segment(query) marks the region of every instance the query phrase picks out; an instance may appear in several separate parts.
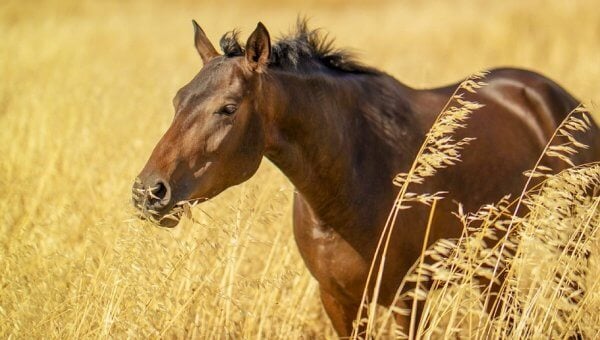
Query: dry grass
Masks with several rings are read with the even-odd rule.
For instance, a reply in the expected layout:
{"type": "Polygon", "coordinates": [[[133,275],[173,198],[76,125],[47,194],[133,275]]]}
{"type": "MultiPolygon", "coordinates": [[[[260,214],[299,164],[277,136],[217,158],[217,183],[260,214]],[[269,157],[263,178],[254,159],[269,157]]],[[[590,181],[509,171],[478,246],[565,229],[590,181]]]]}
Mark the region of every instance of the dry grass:
{"type": "MultiPolygon", "coordinates": [[[[534,68],[559,81],[593,109],[600,103],[600,17],[598,1],[509,1],[488,3],[467,1],[439,2],[375,2],[313,1],[301,5],[263,0],[253,3],[198,2],[186,1],[129,2],[53,1],[26,2],[8,0],[0,5],[0,220],[0,338],[32,338],[163,337],[266,338],[334,337],[319,301],[315,283],[300,260],[291,235],[290,199],[292,187],[267,161],[253,180],[193,209],[194,221],[187,219],[175,230],[158,229],[133,218],[129,200],[131,183],[172,117],[171,96],[196,73],[201,63],[192,47],[191,18],[196,18],[214,41],[225,31],[238,26],[247,34],[259,19],[274,33],[288,30],[299,12],[313,18],[312,25],[326,27],[341,45],[356,48],[364,60],[417,87],[439,85],[492,66],[511,65],[534,68]]],[[[552,266],[540,269],[528,292],[540,291],[544,294],[523,295],[524,290],[509,290],[507,295],[531,309],[514,323],[520,326],[510,336],[544,334],[548,320],[544,307],[570,308],[552,293],[556,285],[539,286],[554,270],[552,266]]],[[[559,225],[552,220],[539,219],[544,223],[521,228],[535,253],[556,256],[542,236],[565,237],[559,232],[544,236],[539,227],[559,225]]],[[[598,224],[597,219],[577,220],[599,204],[592,200],[580,203],[576,216],[563,219],[570,225],[598,224]]],[[[576,320],[598,326],[598,314],[574,313],[569,320],[557,319],[557,331],[576,320]]],[[[534,194],[526,196],[538,217],[556,208],[543,205],[534,194]]],[[[524,257],[511,275],[522,285],[520,270],[537,261],[524,257]]],[[[456,285],[463,306],[476,306],[478,301],[456,285]]],[[[583,307],[596,306],[600,294],[593,288],[583,307]]],[[[591,175],[567,173],[563,183],[591,175]]],[[[600,268],[597,257],[591,259],[592,267],[600,268]]],[[[479,322],[478,315],[461,320],[479,322]]],[[[431,320],[441,320],[443,316],[432,314],[431,320]]]]}

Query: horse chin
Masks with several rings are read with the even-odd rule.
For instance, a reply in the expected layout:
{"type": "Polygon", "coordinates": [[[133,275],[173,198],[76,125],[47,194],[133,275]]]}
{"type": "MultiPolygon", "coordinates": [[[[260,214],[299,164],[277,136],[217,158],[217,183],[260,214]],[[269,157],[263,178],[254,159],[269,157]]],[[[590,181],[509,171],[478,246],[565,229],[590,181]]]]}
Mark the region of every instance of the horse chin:
{"type": "Polygon", "coordinates": [[[207,201],[211,198],[219,194],[222,190],[214,191],[214,190],[202,195],[200,195],[196,198],[189,198],[182,202],[188,202],[185,204],[181,204],[179,203],[172,206],[166,210],[157,214],[146,216],[142,216],[142,218],[150,221],[157,226],[165,228],[173,228],[177,226],[183,217],[184,213],[186,210],[181,207],[189,204],[187,207],[188,211],[190,206],[193,206],[207,201]]]}
{"type": "Polygon", "coordinates": [[[162,217],[157,221],[155,223],[159,226],[165,228],[172,228],[176,227],[179,223],[180,222],[182,213],[181,212],[177,212],[175,213],[171,213],[162,217]]]}
{"type": "Polygon", "coordinates": [[[173,228],[178,225],[181,218],[182,213],[178,212],[173,212],[166,215],[160,216],[148,214],[138,214],[138,218],[142,220],[147,221],[159,227],[168,228],[173,228]]]}
{"type": "MultiPolygon", "coordinates": [[[[173,228],[177,226],[183,217],[185,210],[182,206],[174,205],[169,212],[168,211],[160,216],[153,216],[152,221],[158,226],[166,228],[173,228]]],[[[209,198],[205,196],[200,198],[196,198],[188,199],[186,204],[182,205],[186,206],[188,213],[191,206],[202,203],[209,200],[209,198]]]]}

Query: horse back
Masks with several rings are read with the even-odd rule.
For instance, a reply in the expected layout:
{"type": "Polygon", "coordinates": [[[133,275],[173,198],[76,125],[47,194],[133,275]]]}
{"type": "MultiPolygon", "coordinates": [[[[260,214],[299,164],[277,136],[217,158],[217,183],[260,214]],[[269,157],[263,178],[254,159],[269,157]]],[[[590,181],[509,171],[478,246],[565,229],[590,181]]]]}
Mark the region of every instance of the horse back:
{"type": "MultiPolygon", "coordinates": [[[[491,70],[485,79],[486,85],[474,93],[464,93],[465,99],[485,105],[473,112],[465,128],[457,130],[455,138],[472,137],[476,138],[461,153],[462,161],[455,165],[440,171],[431,182],[432,186],[426,190],[450,192],[450,201],[463,203],[467,211],[472,211],[484,204],[496,202],[506,194],[517,195],[522,191],[526,178],[522,172],[532,169],[560,124],[579,103],[575,98],[552,80],[537,73],[520,69],[503,68],[491,70]]],[[[419,91],[414,101],[414,106],[422,120],[423,129],[428,130],[437,116],[460,83],[438,88],[419,91]]],[[[574,132],[574,138],[590,147],[571,157],[576,165],[600,161],[600,133],[597,125],[589,115],[591,126],[588,132],[574,132]]],[[[545,157],[541,164],[552,167],[558,172],[569,165],[555,158],[545,157]]],[[[561,144],[562,140],[555,140],[552,144],[561,144]]]]}
{"type": "MultiPolygon", "coordinates": [[[[558,127],[565,119],[581,102],[554,81],[538,73],[528,70],[513,68],[498,68],[490,71],[484,81],[488,84],[474,94],[466,93],[467,99],[486,105],[474,113],[465,134],[470,136],[481,134],[471,126],[476,125],[488,132],[483,137],[501,139],[494,131],[502,130],[506,128],[513,130],[522,130],[534,139],[530,141],[525,140],[521,147],[526,149],[531,148],[539,151],[538,156],[549,141],[558,127]],[[477,121],[483,121],[488,123],[482,125],[477,121]]],[[[414,107],[421,110],[421,116],[425,118],[423,125],[428,130],[443,106],[460,83],[456,83],[447,86],[421,91],[414,107]]],[[[591,123],[590,129],[586,132],[576,132],[575,136],[577,140],[589,146],[588,150],[583,150],[572,157],[573,163],[578,164],[600,161],[600,129],[590,114],[585,113],[591,123]]],[[[561,140],[552,142],[555,144],[561,140]]]]}
{"type": "MultiPolygon", "coordinates": [[[[533,118],[538,126],[543,130],[545,142],[548,142],[558,127],[566,118],[581,102],[553,80],[538,73],[522,69],[502,68],[490,71],[490,81],[492,86],[497,83],[514,82],[516,87],[520,89],[520,99],[525,103],[529,113],[533,118]]],[[[591,124],[588,132],[575,132],[576,139],[590,148],[582,151],[572,157],[573,163],[578,164],[600,161],[600,131],[597,124],[589,113],[585,113],[591,124]]],[[[552,144],[563,142],[559,140],[552,144]]]]}

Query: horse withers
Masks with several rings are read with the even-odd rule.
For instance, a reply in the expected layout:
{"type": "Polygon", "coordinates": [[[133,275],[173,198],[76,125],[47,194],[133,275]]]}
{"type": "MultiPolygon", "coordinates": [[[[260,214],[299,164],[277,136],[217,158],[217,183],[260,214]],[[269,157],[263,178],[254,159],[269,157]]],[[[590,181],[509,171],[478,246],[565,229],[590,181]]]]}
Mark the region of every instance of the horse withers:
{"type": "MultiPolygon", "coordinates": [[[[223,54],[218,53],[199,26],[194,22],[196,48],[204,64],[198,74],[176,94],[173,101],[175,116],[171,125],[156,146],[134,185],[134,203],[146,217],[165,227],[175,227],[182,210],[177,208],[177,202],[208,200],[229,187],[244,182],[256,172],[264,156],[273,162],[295,186],[293,226],[296,242],[307,267],[319,283],[323,305],[339,336],[350,336],[376,246],[397,191],[392,182],[396,174],[407,171],[436,117],[459,84],[424,90],[412,89],[383,72],[355,61],[349,53],[337,49],[300,21],[296,32],[273,43],[267,30],[260,22],[243,47],[233,33],[224,35],[220,43],[223,54]]],[[[525,181],[522,172],[532,167],[560,122],[579,103],[554,81],[529,71],[505,68],[492,70],[486,78],[487,85],[471,99],[485,105],[470,118],[460,135],[477,138],[463,151],[462,162],[440,172],[421,185],[426,192],[444,191],[448,193],[439,204],[431,226],[430,241],[460,236],[462,227],[452,213],[460,201],[466,211],[474,211],[483,204],[496,202],[505,194],[519,194],[525,181]]],[[[428,212],[427,208],[413,207],[399,215],[392,236],[378,302],[389,307],[402,279],[421,252],[428,212]]],[[[591,147],[577,155],[573,162],[580,164],[600,160],[600,135],[594,123],[589,133],[577,138],[591,147]]]]}

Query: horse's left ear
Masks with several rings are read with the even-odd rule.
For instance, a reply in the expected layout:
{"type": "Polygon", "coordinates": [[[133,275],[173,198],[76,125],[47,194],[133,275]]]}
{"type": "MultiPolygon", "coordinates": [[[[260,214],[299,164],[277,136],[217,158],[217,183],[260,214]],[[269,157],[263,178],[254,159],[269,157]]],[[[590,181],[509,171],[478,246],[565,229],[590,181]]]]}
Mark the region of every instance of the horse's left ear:
{"type": "Polygon", "coordinates": [[[260,72],[264,71],[268,64],[271,53],[271,45],[269,33],[264,25],[260,21],[256,28],[249,38],[246,44],[245,53],[246,60],[251,69],[260,72]]]}
{"type": "Polygon", "coordinates": [[[209,40],[205,33],[195,20],[191,20],[194,28],[194,43],[197,50],[202,59],[203,63],[204,64],[208,63],[211,59],[219,55],[215,48],[209,40]]]}

